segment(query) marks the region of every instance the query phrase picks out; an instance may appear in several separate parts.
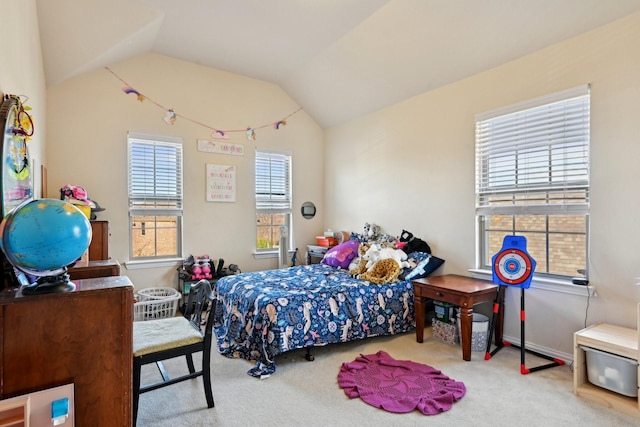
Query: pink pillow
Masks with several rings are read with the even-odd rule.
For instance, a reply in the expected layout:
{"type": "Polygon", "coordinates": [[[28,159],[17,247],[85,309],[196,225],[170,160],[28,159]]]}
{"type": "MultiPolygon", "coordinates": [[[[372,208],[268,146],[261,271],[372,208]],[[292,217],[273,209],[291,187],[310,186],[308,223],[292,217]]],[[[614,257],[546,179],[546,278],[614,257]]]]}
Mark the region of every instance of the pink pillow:
{"type": "Polygon", "coordinates": [[[352,240],[348,241],[330,248],[326,253],[321,262],[332,267],[339,267],[344,269],[348,268],[351,262],[358,254],[359,242],[352,240]]]}

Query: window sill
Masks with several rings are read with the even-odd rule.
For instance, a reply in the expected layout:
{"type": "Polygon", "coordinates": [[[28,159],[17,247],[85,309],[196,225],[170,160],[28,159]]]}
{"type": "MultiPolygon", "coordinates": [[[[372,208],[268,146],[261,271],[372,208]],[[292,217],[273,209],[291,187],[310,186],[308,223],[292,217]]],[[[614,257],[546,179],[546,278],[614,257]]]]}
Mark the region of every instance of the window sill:
{"type": "MultiPolygon", "coordinates": [[[[533,277],[530,288],[574,295],[586,297],[597,297],[597,295],[595,287],[591,285],[587,286],[579,285],[575,285],[567,280],[541,278],[533,277]]],[[[492,280],[492,273],[490,270],[480,269],[468,269],[474,279],[492,280]]]]}
{"type": "Polygon", "coordinates": [[[135,260],[125,262],[124,264],[127,269],[130,270],[163,267],[181,266],[184,260],[181,258],[168,258],[164,259],[135,260]]]}
{"type": "MultiPolygon", "coordinates": [[[[278,258],[280,252],[276,251],[265,251],[263,252],[255,252],[253,253],[254,259],[263,259],[274,258],[278,258]]],[[[289,250],[287,255],[292,256],[295,252],[295,250],[289,250]]]]}

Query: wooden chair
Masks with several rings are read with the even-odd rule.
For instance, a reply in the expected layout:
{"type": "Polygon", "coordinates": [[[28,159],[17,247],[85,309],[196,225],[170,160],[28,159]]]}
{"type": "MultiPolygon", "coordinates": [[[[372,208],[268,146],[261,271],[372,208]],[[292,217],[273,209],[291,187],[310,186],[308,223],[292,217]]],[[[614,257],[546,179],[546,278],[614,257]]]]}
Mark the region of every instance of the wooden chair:
{"type": "Polygon", "coordinates": [[[204,390],[208,408],[214,407],[210,375],[210,357],[212,342],[213,315],[215,302],[210,282],[203,279],[191,286],[186,305],[184,317],[180,316],[169,318],[134,322],[133,329],[133,426],[135,427],[137,418],[139,399],[140,394],[200,376],[203,376],[204,390]],[[189,373],[173,379],[169,378],[163,366],[161,361],[185,355],[189,373]],[[156,363],[163,380],[154,384],[141,386],[141,366],[150,363],[156,363]],[[202,351],[202,370],[195,370],[192,354],[202,351]],[[205,316],[204,331],[201,325],[205,316]]]}

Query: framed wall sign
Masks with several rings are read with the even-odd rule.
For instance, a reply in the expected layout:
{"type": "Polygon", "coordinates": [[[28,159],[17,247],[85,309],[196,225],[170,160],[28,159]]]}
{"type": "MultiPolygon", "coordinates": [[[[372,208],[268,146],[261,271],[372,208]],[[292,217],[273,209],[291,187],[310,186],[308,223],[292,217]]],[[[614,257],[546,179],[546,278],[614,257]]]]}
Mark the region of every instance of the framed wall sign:
{"type": "Polygon", "coordinates": [[[206,202],[236,202],[236,167],[234,166],[213,164],[206,164],[206,202]]]}
{"type": "Polygon", "coordinates": [[[198,151],[205,152],[221,154],[244,156],[244,146],[240,144],[235,144],[226,142],[218,141],[212,141],[199,139],[197,142],[198,151]]]}

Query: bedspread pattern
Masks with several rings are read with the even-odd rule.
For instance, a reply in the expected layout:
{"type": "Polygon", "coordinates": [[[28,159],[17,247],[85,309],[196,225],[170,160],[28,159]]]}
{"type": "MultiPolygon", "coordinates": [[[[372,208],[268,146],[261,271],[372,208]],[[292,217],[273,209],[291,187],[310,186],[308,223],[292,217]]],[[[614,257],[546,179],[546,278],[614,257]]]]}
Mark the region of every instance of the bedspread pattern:
{"type": "Polygon", "coordinates": [[[322,264],[314,264],[269,271],[253,272],[221,278],[216,284],[216,294],[217,300],[214,323],[219,351],[226,356],[258,361],[275,368],[274,357],[288,350],[406,332],[415,328],[413,290],[411,281],[399,281],[394,283],[378,285],[350,277],[347,271],[338,269],[322,264]]]}

